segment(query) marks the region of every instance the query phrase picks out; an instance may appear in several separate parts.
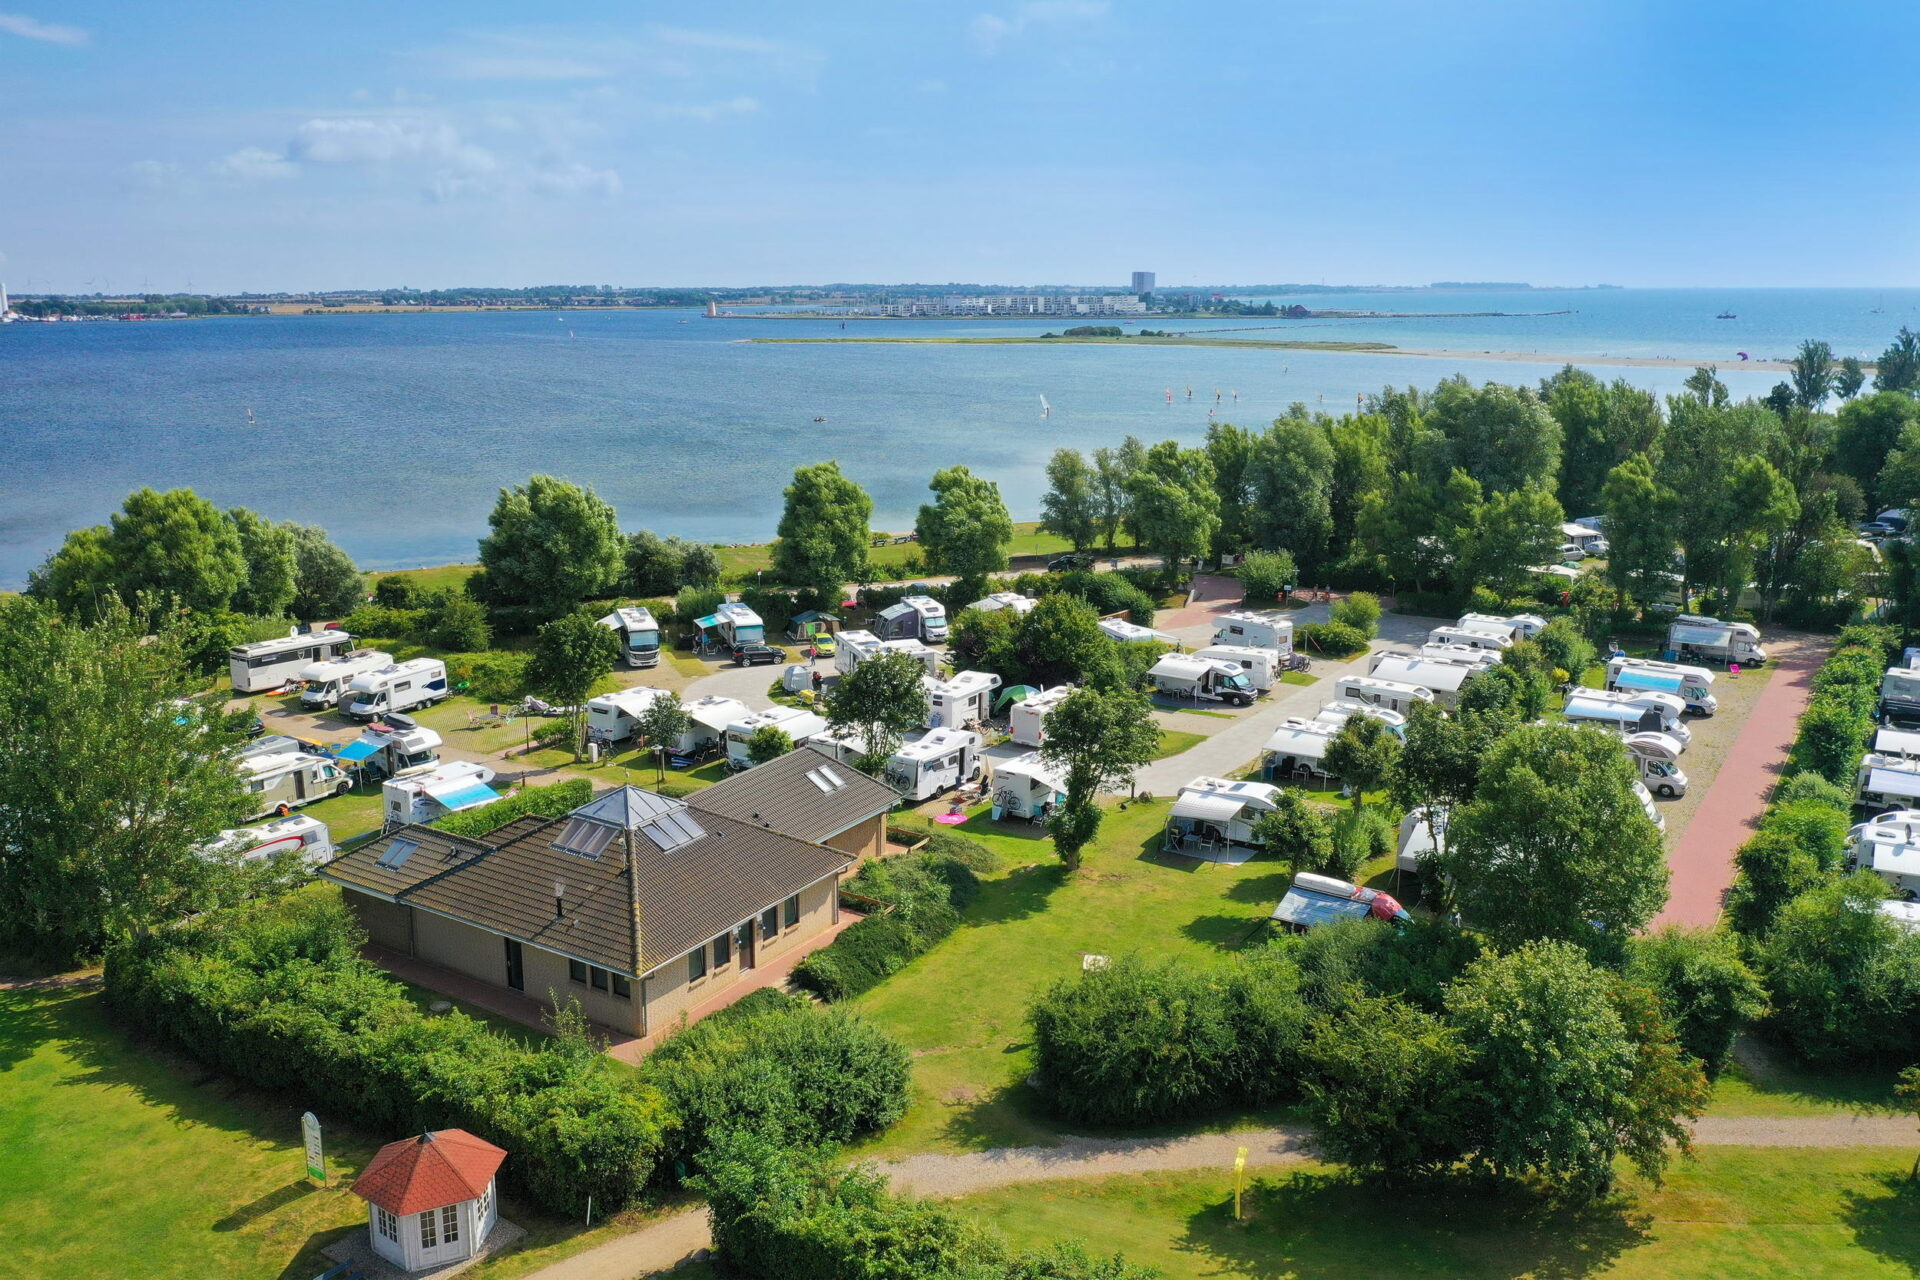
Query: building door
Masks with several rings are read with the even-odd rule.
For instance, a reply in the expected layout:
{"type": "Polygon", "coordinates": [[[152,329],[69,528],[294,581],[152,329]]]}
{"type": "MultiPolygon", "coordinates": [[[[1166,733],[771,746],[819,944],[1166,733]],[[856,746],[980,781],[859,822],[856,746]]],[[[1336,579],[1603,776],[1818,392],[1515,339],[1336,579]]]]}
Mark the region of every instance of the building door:
{"type": "Polygon", "coordinates": [[[524,991],[524,978],[522,944],[513,938],[504,939],[506,967],[506,982],[511,989],[524,991]]]}
{"type": "Polygon", "coordinates": [[[737,926],[735,933],[736,949],[739,956],[740,971],[744,972],[755,967],[755,937],[754,922],[750,920],[737,926]]]}

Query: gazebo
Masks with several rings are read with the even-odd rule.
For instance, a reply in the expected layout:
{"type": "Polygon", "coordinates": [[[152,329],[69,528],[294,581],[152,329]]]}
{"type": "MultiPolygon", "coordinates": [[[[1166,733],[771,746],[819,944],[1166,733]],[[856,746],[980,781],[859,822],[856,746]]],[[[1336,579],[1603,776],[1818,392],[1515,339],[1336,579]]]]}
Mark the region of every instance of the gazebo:
{"type": "Polygon", "coordinates": [[[423,1270],[465,1261],[475,1256],[499,1217],[494,1177],[507,1152],[460,1129],[445,1129],[388,1144],[380,1149],[350,1189],[369,1202],[369,1233],[374,1253],[405,1270],[423,1270]]]}

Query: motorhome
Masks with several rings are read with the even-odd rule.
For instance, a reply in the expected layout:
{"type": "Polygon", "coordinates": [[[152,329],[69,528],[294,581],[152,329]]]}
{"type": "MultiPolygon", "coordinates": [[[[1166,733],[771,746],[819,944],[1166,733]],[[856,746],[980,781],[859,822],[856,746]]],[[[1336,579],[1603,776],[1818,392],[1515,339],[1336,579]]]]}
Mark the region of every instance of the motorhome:
{"type": "Polygon", "coordinates": [[[1403,716],[1408,715],[1414,703],[1434,703],[1436,699],[1432,689],[1404,682],[1371,676],[1352,674],[1340,678],[1335,685],[1336,700],[1351,702],[1387,709],[1403,716]]]}
{"type": "Polygon", "coordinates": [[[357,739],[342,746],[333,754],[336,761],[351,768],[363,770],[370,776],[394,776],[406,771],[438,763],[442,738],[436,731],[414,723],[409,717],[397,715],[368,726],[357,739]]]}
{"type": "Polygon", "coordinates": [[[1892,888],[1910,900],[1920,895],[1920,810],[1906,809],[1882,815],[1867,823],[1857,825],[1849,830],[1847,870],[1871,870],[1892,888]]]}
{"type": "Polygon", "coordinates": [[[1637,780],[1632,783],[1633,791],[1644,813],[1660,833],[1664,834],[1666,830],[1666,821],[1664,816],[1658,809],[1649,790],[1644,783],[1637,780]]]}
{"type": "Polygon", "coordinates": [[[1599,557],[1607,555],[1610,549],[1608,542],[1601,530],[1578,522],[1565,522],[1561,527],[1563,542],[1571,544],[1587,556],[1599,557]]]}
{"type": "MultiPolygon", "coordinates": [[[[1463,663],[1422,658],[1417,653],[1390,650],[1376,654],[1370,664],[1369,671],[1377,680],[1425,688],[1432,694],[1433,700],[1450,711],[1458,705],[1461,687],[1480,669],[1463,663]]],[[[1406,713],[1407,707],[1395,705],[1393,709],[1406,713]]]]}
{"type": "Polygon", "coordinates": [[[926,727],[930,729],[945,727],[963,727],[984,722],[991,714],[993,693],[1002,683],[1000,676],[993,673],[974,671],[961,671],[944,680],[929,676],[922,679],[927,702],[926,727]]]}
{"type": "Polygon", "coordinates": [[[1407,811],[1399,823],[1396,851],[1396,868],[1402,872],[1419,873],[1423,861],[1444,855],[1446,851],[1446,833],[1451,811],[1446,805],[1430,806],[1417,806],[1407,811]]]}
{"type": "Polygon", "coordinates": [[[956,728],[940,728],[931,730],[918,739],[904,744],[888,759],[884,779],[912,803],[923,802],[979,777],[982,772],[981,755],[982,739],[978,733],[956,728]]]}
{"type": "Polygon", "coordinates": [[[1871,749],[1875,754],[1912,759],[1920,759],[1920,731],[1887,727],[1882,727],[1876,730],[1871,749]]]}
{"type": "Polygon", "coordinates": [[[1425,660],[1452,662],[1478,669],[1482,669],[1503,662],[1503,653],[1499,650],[1449,644],[1423,643],[1418,650],[1419,656],[1425,660]]]}
{"type": "Polygon", "coordinates": [[[1063,770],[1044,761],[1038,752],[1030,753],[995,763],[989,778],[993,820],[1024,818],[1033,822],[1043,821],[1065,800],[1066,782],[1063,770]]]}
{"type": "Polygon", "coordinates": [[[1038,602],[1036,598],[1009,591],[995,592],[972,603],[967,608],[984,612],[1003,610],[1009,610],[1017,616],[1026,614],[1036,607],[1038,602]]]}
{"type": "Polygon", "coordinates": [[[941,653],[914,639],[882,640],[871,632],[863,630],[850,630],[841,633],[838,638],[834,660],[835,670],[841,674],[851,672],[862,662],[886,652],[901,652],[909,654],[921,662],[929,676],[939,675],[942,658],[941,653]]]}
{"type": "Polygon", "coordinates": [[[1920,722],[1920,669],[1900,666],[1886,668],[1879,690],[1879,712],[1885,720],[1905,723],[1920,722]]]}
{"type": "Polygon", "coordinates": [[[1647,706],[1605,695],[1604,690],[1578,689],[1570,694],[1562,708],[1562,721],[1575,726],[1603,728],[1622,736],[1649,732],[1669,735],[1684,747],[1690,742],[1690,732],[1678,720],[1677,714],[1657,706],[1647,706]]]}
{"type": "Polygon", "coordinates": [[[825,753],[833,759],[851,765],[859,761],[865,755],[865,748],[859,728],[850,726],[839,729],[829,728],[813,735],[808,742],[809,749],[825,753]]]}
{"type": "Polygon", "coordinates": [[[1330,777],[1324,766],[1324,758],[1331,743],[1339,731],[1337,726],[1320,721],[1290,718],[1271,734],[1262,748],[1262,773],[1269,780],[1289,779],[1304,782],[1320,781],[1330,777]]]}
{"type": "Polygon", "coordinates": [[[1281,788],[1267,783],[1199,776],[1180,788],[1171,806],[1162,834],[1161,850],[1195,856],[1232,847],[1258,848],[1254,830],[1263,815],[1276,810],[1281,788]]]}
{"type": "Polygon", "coordinates": [[[744,703],[735,699],[711,695],[685,703],[683,708],[689,718],[689,728],[671,745],[671,754],[677,761],[689,761],[721,746],[729,726],[744,720],[753,713],[744,703]]]}
{"type": "Polygon", "coordinates": [[[1257,692],[1266,693],[1280,682],[1285,669],[1285,660],[1272,649],[1235,645],[1217,644],[1193,651],[1192,656],[1199,659],[1230,663],[1239,668],[1257,692]]]}
{"type": "MultiPolygon", "coordinates": [[[[1569,705],[1576,699],[1590,708],[1596,705],[1607,705],[1640,711],[1655,718],[1643,724],[1642,728],[1670,735],[1685,746],[1691,743],[1691,729],[1684,723],[1685,703],[1676,695],[1658,692],[1617,691],[1577,688],[1569,693],[1569,705]]],[[[1614,723],[1624,725],[1625,721],[1616,717],[1614,723]]]]}
{"type": "Polygon", "coordinates": [[[1863,757],[1856,774],[1857,805],[1874,811],[1903,810],[1920,804],[1920,760],[1871,752],[1863,757]]]}
{"type": "Polygon", "coordinates": [[[1717,709],[1717,700],[1712,691],[1716,674],[1703,667],[1630,657],[1617,653],[1607,661],[1605,686],[1611,690],[1633,692],[1661,692],[1679,696],[1689,712],[1700,715],[1713,715],[1717,709]]]}
{"type": "Polygon", "coordinates": [[[1047,715],[1074,690],[1069,686],[1055,686],[1013,704],[1009,711],[1011,740],[1016,744],[1031,747],[1040,747],[1044,738],[1044,726],[1047,715]]]}
{"type": "Polygon", "coordinates": [[[1514,642],[1510,636],[1501,636],[1485,630],[1442,626],[1431,629],[1425,642],[1430,645],[1469,648],[1492,652],[1502,652],[1511,647],[1514,642]]]}
{"type": "Polygon", "coordinates": [[[318,743],[286,735],[264,735],[241,744],[230,753],[236,761],[279,754],[289,754],[303,752],[316,755],[325,754],[325,748],[318,743]]]}
{"type": "Polygon", "coordinates": [[[948,623],[944,606],[930,597],[915,595],[906,597],[875,614],[872,629],[874,634],[885,640],[910,639],[933,643],[944,643],[948,637],[948,623]]]}
{"type": "Polygon", "coordinates": [[[296,808],[330,796],[345,794],[351,787],[351,778],[328,757],[293,751],[246,757],[234,762],[244,785],[247,820],[277,813],[284,816],[296,808]]]}
{"type": "Polygon", "coordinates": [[[1356,714],[1379,721],[1397,738],[1404,738],[1407,717],[1401,713],[1381,706],[1342,699],[1336,699],[1323,705],[1313,718],[1314,722],[1329,726],[1336,731],[1356,714]]]}
{"type": "Polygon", "coordinates": [[[431,705],[447,697],[451,692],[444,663],[437,659],[416,658],[363,673],[353,678],[341,699],[341,710],[347,717],[361,721],[370,721],[383,715],[431,705]]]}
{"type": "Polygon", "coordinates": [[[1540,616],[1527,614],[1499,615],[1469,613],[1461,616],[1455,625],[1460,629],[1479,631],[1516,640],[1532,640],[1547,626],[1547,619],[1540,616]]]}
{"type": "Polygon", "coordinates": [[[1101,632],[1111,638],[1124,643],[1146,643],[1178,645],[1178,638],[1166,632],[1144,627],[1121,618],[1103,618],[1097,623],[1101,632]]]}
{"type": "Polygon", "coordinates": [[[1685,747],[1671,736],[1659,732],[1645,731],[1627,734],[1621,741],[1636,769],[1638,780],[1654,793],[1663,798],[1676,798],[1687,793],[1689,778],[1677,762],[1685,747]]]}
{"type": "Polygon", "coordinates": [[[263,824],[220,831],[216,837],[197,847],[196,852],[208,859],[259,862],[294,853],[310,867],[330,859],[335,851],[327,824],[311,815],[295,814],[263,824]]]}
{"type": "Polygon", "coordinates": [[[590,699],[587,704],[587,729],[589,740],[610,744],[637,737],[639,720],[652,703],[666,694],[665,690],[642,686],[619,690],[590,699]]]}
{"type": "Polygon", "coordinates": [[[229,649],[231,686],[238,693],[251,694],[280,688],[299,678],[299,673],[313,663],[342,657],[354,648],[353,637],[341,630],[315,631],[296,631],[286,636],[235,646],[229,649]]]}
{"type": "Polygon", "coordinates": [[[1724,622],[1710,617],[1681,614],[1670,625],[1666,646],[1667,650],[1682,659],[1697,658],[1728,664],[1762,665],[1766,660],[1766,653],[1760,642],[1759,632],[1753,625],[1741,622],[1724,622]]]}
{"type": "Polygon", "coordinates": [[[354,649],[340,656],[315,662],[301,669],[296,677],[303,685],[300,697],[302,708],[309,711],[329,709],[338,704],[353,679],[358,675],[392,665],[394,660],[391,654],[375,649],[354,649]]]}
{"type": "Polygon", "coordinates": [[[1397,924],[1406,924],[1411,918],[1398,901],[1384,892],[1308,872],[1295,873],[1288,891],[1269,918],[1288,931],[1304,932],[1314,927],[1343,920],[1373,918],[1397,924]]]}
{"type": "Polygon", "coordinates": [[[493,769],[472,762],[452,761],[428,769],[415,771],[389,779],[383,785],[383,819],[390,824],[426,823],[447,815],[490,804],[502,797],[488,785],[496,775],[493,769]]]}
{"type": "Polygon", "coordinates": [[[749,750],[754,734],[764,728],[776,728],[785,733],[793,746],[800,746],[828,727],[827,720],[816,713],[798,708],[778,705],[765,711],[754,713],[729,725],[725,730],[726,768],[736,772],[753,766],[749,750]]]}
{"type": "Polygon", "coordinates": [[[743,603],[728,601],[719,605],[712,614],[696,619],[694,624],[700,633],[700,639],[704,646],[729,651],[742,646],[764,644],[766,639],[764,622],[756,612],[743,603]]]}
{"type": "Polygon", "coordinates": [[[918,639],[883,640],[879,646],[882,652],[907,654],[921,663],[927,675],[936,678],[940,675],[943,664],[943,655],[941,651],[929,647],[918,639]]]}
{"type": "Polygon", "coordinates": [[[1155,690],[1170,697],[1195,701],[1221,702],[1237,706],[1250,706],[1258,695],[1248,677],[1237,664],[1178,654],[1168,654],[1161,657],[1148,671],[1148,679],[1155,690]]]}
{"type": "Polygon", "coordinates": [[[660,646],[660,628],[653,614],[645,607],[620,607],[599,619],[600,625],[614,631],[620,638],[623,659],[629,668],[649,668],[658,665],[660,646]]]}
{"type": "Polygon", "coordinates": [[[1271,650],[1283,661],[1290,657],[1293,651],[1294,622],[1280,614],[1250,611],[1235,611],[1223,615],[1217,620],[1213,643],[1271,650]]]}

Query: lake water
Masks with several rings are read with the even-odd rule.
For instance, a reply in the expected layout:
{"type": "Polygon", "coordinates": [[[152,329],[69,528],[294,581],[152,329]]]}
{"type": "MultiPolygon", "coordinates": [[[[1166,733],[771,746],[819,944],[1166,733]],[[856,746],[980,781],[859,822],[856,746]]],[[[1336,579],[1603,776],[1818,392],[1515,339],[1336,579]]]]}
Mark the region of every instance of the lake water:
{"type": "MultiPolygon", "coordinates": [[[[837,322],[806,320],[708,320],[693,311],[606,312],[247,318],[132,324],[10,325],[0,329],[0,587],[17,587],[71,527],[101,521],[131,488],[189,486],[219,502],[324,526],[367,568],[392,568],[470,559],[498,489],[542,470],[592,485],[619,509],[623,525],[719,542],[769,538],[793,467],[831,457],[874,494],[878,527],[908,528],[933,471],[958,461],[999,482],[1017,519],[1035,515],[1050,450],[1116,443],[1124,434],[1198,442],[1211,420],[1263,424],[1295,401],[1337,412],[1386,384],[1427,386],[1457,371],[1477,380],[1535,383],[1551,365],[1298,351],[1074,346],[753,345],[740,338],[841,334],[837,322]]],[[[1802,337],[1826,337],[1840,354],[1876,355],[1903,322],[1920,327],[1920,290],[1602,291],[1343,295],[1286,299],[1312,307],[1404,311],[1573,311],[1567,316],[1310,321],[1167,321],[1181,331],[1266,326],[1222,337],[1381,341],[1409,347],[1678,357],[1718,362],[1735,395],[1761,394],[1782,375],[1735,369],[1737,350],[1759,359],[1789,355],[1802,337]]],[[[1038,334],[1060,321],[848,321],[848,335],[1038,334]]],[[[1671,393],[1685,369],[1597,367],[1594,372],[1671,393]]]]}

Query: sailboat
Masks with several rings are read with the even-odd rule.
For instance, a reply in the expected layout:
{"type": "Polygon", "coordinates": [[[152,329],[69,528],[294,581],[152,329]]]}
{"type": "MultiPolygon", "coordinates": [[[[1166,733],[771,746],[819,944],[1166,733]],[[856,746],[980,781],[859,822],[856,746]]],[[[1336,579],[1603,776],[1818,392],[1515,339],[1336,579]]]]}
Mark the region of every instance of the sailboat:
{"type": "Polygon", "coordinates": [[[1044,419],[1050,418],[1051,412],[1051,405],[1043,394],[1039,396],[1042,411],[1041,416],[1044,419]]]}
{"type": "Polygon", "coordinates": [[[246,420],[248,425],[253,426],[257,425],[254,413],[250,406],[246,410],[246,420]]]}
{"type": "Polygon", "coordinates": [[[1884,295],[1880,295],[1875,307],[1871,309],[1870,313],[1875,315],[1884,314],[1884,295]]]}
{"type": "Polygon", "coordinates": [[[1724,310],[1714,318],[1724,320],[1736,319],[1737,315],[1730,311],[1724,310]]]}

